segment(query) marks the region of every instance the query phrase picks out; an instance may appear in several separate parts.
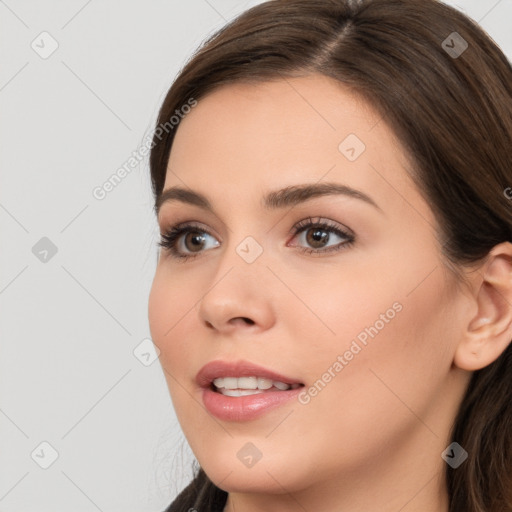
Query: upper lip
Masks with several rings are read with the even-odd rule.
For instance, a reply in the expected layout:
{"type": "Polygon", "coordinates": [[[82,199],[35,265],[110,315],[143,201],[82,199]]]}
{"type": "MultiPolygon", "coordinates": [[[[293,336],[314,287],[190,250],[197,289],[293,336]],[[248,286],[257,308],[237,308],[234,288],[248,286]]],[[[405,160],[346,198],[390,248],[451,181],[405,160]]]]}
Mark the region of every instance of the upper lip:
{"type": "Polygon", "coordinates": [[[253,376],[266,378],[281,382],[288,384],[303,384],[299,380],[286,376],[247,361],[241,360],[235,362],[231,362],[219,360],[215,360],[208,363],[202,367],[196,376],[196,381],[198,385],[205,388],[210,386],[214,379],[225,377],[246,377],[253,376]]]}

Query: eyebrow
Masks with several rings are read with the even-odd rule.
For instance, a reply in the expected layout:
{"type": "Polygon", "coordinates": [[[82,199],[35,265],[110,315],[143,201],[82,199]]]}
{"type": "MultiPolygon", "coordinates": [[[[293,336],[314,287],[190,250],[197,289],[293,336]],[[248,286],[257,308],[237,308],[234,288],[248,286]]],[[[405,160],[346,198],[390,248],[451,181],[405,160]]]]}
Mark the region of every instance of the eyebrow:
{"type": "MultiPolygon", "coordinates": [[[[353,198],[358,199],[371,205],[382,212],[382,208],[369,196],[361,191],[342,184],[329,182],[309,184],[299,184],[268,192],[263,198],[261,203],[264,208],[268,210],[276,210],[294,206],[301,203],[314,198],[329,195],[341,195],[353,198]]],[[[205,195],[189,189],[176,186],[169,188],[162,192],[155,205],[155,210],[158,215],[163,204],[175,201],[197,206],[214,214],[214,210],[210,202],[205,195]]]]}

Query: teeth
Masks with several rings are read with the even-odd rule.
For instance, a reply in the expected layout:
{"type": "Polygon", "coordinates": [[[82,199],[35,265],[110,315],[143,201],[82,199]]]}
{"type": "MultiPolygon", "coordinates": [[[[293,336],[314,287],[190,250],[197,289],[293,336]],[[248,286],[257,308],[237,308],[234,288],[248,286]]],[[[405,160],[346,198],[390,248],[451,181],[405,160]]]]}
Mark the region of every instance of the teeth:
{"type": "Polygon", "coordinates": [[[223,395],[228,396],[234,397],[250,395],[263,393],[263,391],[261,390],[254,390],[232,389],[234,390],[228,389],[222,389],[221,392],[223,395]]]}
{"type": "Polygon", "coordinates": [[[257,382],[257,387],[260,389],[268,389],[272,387],[273,383],[272,379],[258,377],[257,382]]]}
{"type": "Polygon", "coordinates": [[[231,377],[217,378],[213,380],[213,383],[217,389],[222,390],[223,393],[228,396],[239,396],[258,393],[262,390],[266,390],[272,387],[282,390],[295,389],[300,385],[296,384],[290,385],[285,383],[266,378],[251,376],[248,377],[231,377]],[[231,391],[238,391],[242,394],[232,394],[231,391]],[[230,391],[229,394],[225,391],[230,391]]]}
{"type": "Polygon", "coordinates": [[[238,384],[237,388],[242,389],[249,389],[254,390],[258,388],[258,384],[257,379],[256,377],[241,377],[239,378],[238,379],[238,384]]]}
{"type": "Polygon", "coordinates": [[[235,377],[227,377],[223,379],[223,382],[222,387],[226,388],[227,389],[234,389],[238,388],[238,379],[235,377]]]}

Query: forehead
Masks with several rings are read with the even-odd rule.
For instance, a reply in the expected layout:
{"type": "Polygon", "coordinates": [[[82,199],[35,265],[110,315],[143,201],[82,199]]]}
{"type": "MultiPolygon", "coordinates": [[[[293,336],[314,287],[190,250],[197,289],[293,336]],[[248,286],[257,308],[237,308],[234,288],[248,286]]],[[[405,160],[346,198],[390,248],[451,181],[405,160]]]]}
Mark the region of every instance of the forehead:
{"type": "MultiPolygon", "coordinates": [[[[203,140],[202,147],[214,140],[217,147],[243,142],[243,148],[263,147],[275,154],[280,146],[287,151],[286,143],[297,145],[296,152],[300,152],[305,142],[308,149],[324,140],[323,146],[338,150],[338,144],[350,130],[362,139],[372,136],[368,133],[379,123],[380,117],[362,98],[350,92],[342,84],[322,75],[311,75],[303,77],[289,78],[257,83],[236,83],[222,86],[199,100],[198,104],[180,124],[175,143],[185,136],[203,140]]],[[[387,136],[392,137],[390,131],[387,136]]]]}
{"type": "Polygon", "coordinates": [[[257,166],[261,175],[266,170],[283,172],[289,166],[310,171],[325,172],[334,165],[344,167],[350,171],[357,167],[357,162],[346,158],[355,156],[350,153],[350,147],[344,148],[344,141],[354,146],[356,155],[360,153],[363,161],[383,153],[397,160],[405,156],[384,120],[363,99],[351,92],[340,83],[321,75],[312,75],[304,77],[289,78],[253,84],[237,83],[222,86],[198,101],[198,105],[179,123],[170,156],[169,165],[185,167],[191,172],[207,160],[212,165],[222,162],[224,170],[246,170],[257,166]]]}
{"type": "Polygon", "coordinates": [[[199,100],[197,104],[179,124],[171,152],[164,189],[176,185],[193,188],[216,201],[220,199],[235,203],[254,202],[254,195],[262,196],[265,190],[277,189],[300,183],[336,182],[368,192],[381,204],[403,202],[421,205],[422,199],[406,171],[411,164],[407,156],[385,119],[366,102],[337,81],[320,74],[258,83],[236,83],[222,86],[199,100]]]}

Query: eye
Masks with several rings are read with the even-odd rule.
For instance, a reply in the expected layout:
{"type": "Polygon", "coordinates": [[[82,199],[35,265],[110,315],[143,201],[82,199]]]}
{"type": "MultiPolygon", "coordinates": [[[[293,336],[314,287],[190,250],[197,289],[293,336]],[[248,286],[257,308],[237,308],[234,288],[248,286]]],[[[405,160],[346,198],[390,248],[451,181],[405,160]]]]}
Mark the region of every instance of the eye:
{"type": "MultiPolygon", "coordinates": [[[[355,236],[350,232],[344,230],[337,224],[327,220],[307,218],[294,226],[292,230],[294,238],[298,238],[303,242],[298,250],[311,254],[322,254],[347,248],[355,242],[355,236]],[[303,245],[310,245],[309,249],[303,245]]],[[[181,261],[185,261],[198,255],[206,250],[221,245],[208,230],[196,224],[188,223],[183,223],[174,226],[162,234],[159,245],[169,252],[172,257],[181,261]]],[[[295,247],[295,243],[290,246],[295,247]]]]}
{"type": "Polygon", "coordinates": [[[192,257],[206,249],[219,246],[219,242],[208,244],[208,239],[214,237],[209,232],[200,226],[188,223],[183,223],[172,227],[167,231],[162,233],[159,245],[165,249],[175,258],[184,261],[192,257]]]}
{"type": "Polygon", "coordinates": [[[307,253],[326,253],[339,250],[350,247],[355,241],[355,236],[351,233],[347,232],[331,221],[327,220],[322,221],[319,217],[315,222],[311,217],[298,223],[293,229],[294,235],[302,241],[303,245],[300,250],[307,253]],[[332,241],[334,245],[327,245],[332,241]],[[336,243],[336,238],[341,240],[336,243]],[[308,244],[310,247],[303,247],[308,244]]]}

